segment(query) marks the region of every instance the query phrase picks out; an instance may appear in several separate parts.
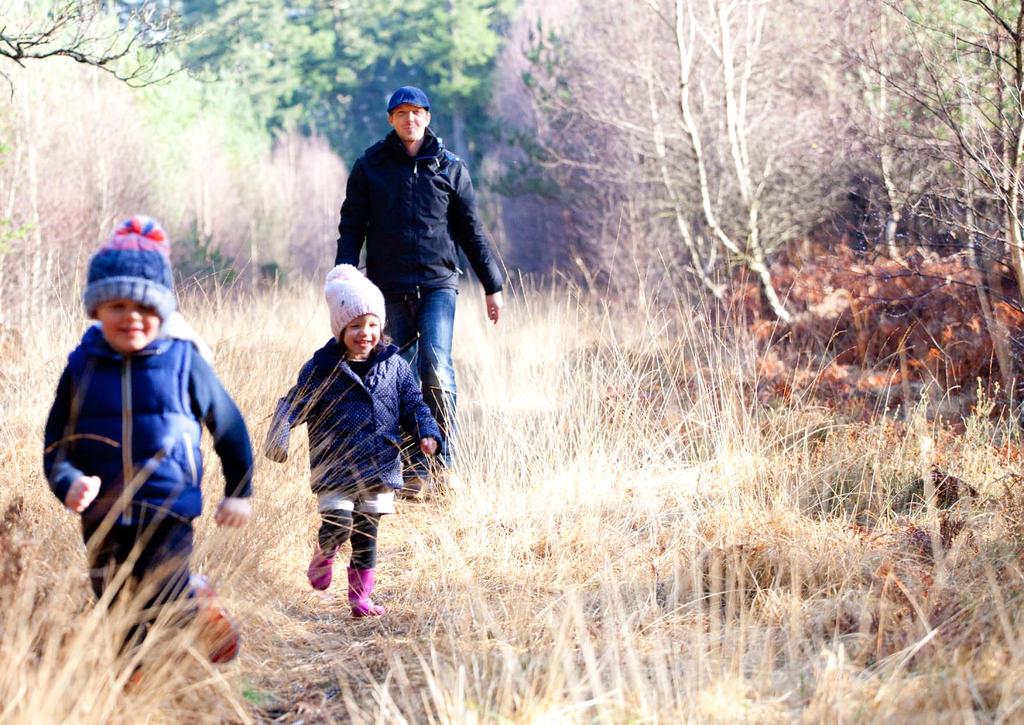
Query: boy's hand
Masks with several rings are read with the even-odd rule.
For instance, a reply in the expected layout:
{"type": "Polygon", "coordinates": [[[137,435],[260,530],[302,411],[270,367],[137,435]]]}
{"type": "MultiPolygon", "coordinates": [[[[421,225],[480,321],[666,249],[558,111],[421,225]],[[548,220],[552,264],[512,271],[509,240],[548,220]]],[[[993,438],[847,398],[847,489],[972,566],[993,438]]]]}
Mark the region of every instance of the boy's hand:
{"type": "Polygon", "coordinates": [[[251,516],[251,506],[248,498],[232,497],[227,497],[222,500],[217,509],[215,516],[215,521],[218,526],[234,528],[240,528],[246,525],[251,516]]]}
{"type": "Polygon", "coordinates": [[[419,442],[421,451],[426,455],[432,456],[436,454],[438,447],[437,441],[431,437],[426,438],[421,438],[419,442]]]}
{"type": "Polygon", "coordinates": [[[95,476],[82,476],[73,482],[67,493],[65,500],[65,505],[72,511],[76,513],[82,513],[95,499],[100,489],[101,481],[99,477],[95,476]]]}

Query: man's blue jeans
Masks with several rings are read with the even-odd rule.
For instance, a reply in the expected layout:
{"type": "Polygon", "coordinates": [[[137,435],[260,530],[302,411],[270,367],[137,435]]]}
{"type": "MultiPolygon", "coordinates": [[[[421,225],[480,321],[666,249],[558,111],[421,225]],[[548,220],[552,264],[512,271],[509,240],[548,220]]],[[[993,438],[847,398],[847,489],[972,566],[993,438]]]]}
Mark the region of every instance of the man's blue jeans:
{"type": "MultiPolygon", "coordinates": [[[[453,441],[457,434],[455,419],[456,397],[456,384],[452,353],[452,343],[457,293],[456,289],[435,289],[403,294],[386,294],[386,332],[400,349],[402,356],[409,364],[420,383],[424,398],[440,427],[445,440],[441,442],[440,461],[447,468],[453,463],[453,441]]],[[[427,470],[426,462],[416,442],[412,448],[406,476],[426,476],[427,470]]]]}

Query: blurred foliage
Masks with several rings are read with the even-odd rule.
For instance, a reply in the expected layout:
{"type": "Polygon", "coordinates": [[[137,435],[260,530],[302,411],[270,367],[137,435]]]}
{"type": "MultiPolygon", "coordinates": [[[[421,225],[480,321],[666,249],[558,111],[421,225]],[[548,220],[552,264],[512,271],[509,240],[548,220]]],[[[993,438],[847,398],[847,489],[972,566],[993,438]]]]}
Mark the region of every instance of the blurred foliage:
{"type": "MultiPolygon", "coordinates": [[[[358,3],[325,3],[320,0],[178,0],[167,7],[177,12],[193,37],[182,49],[184,64],[201,77],[244,88],[260,118],[271,131],[291,127],[322,133],[350,161],[387,131],[385,105],[389,93],[402,84],[421,85],[432,99],[434,126],[442,136],[465,127],[464,137],[478,143],[491,131],[487,110],[491,97],[491,75],[501,44],[501,34],[513,7],[513,0],[412,0],[400,3],[389,0],[370,0],[358,3]]],[[[459,152],[472,154],[475,147],[466,142],[459,152]]]]}
{"type": "Polygon", "coordinates": [[[190,201],[186,196],[169,193],[183,185],[190,170],[189,148],[192,140],[188,130],[201,124],[205,132],[215,138],[219,153],[225,155],[230,168],[241,172],[258,164],[270,151],[273,139],[262,124],[259,109],[255,107],[254,100],[245,89],[236,85],[207,83],[182,75],[170,83],[149,86],[141,90],[141,102],[135,107],[145,120],[142,125],[149,140],[150,155],[145,159],[151,171],[157,197],[179,208],[177,214],[190,201]]]}
{"type": "Polygon", "coordinates": [[[225,284],[230,284],[238,278],[239,272],[234,260],[227,257],[222,250],[216,247],[212,236],[200,230],[199,225],[193,221],[188,231],[176,240],[174,266],[175,275],[181,280],[195,280],[204,281],[213,280],[225,284]]]}

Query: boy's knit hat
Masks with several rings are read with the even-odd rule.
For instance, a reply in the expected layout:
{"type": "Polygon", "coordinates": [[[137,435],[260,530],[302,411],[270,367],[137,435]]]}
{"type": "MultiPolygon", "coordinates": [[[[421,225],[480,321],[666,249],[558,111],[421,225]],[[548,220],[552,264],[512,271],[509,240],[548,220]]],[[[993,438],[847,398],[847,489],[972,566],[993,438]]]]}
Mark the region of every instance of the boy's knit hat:
{"type": "Polygon", "coordinates": [[[384,297],[380,289],[353,266],[348,264],[336,265],[327,275],[324,290],[330,312],[331,328],[335,338],[340,340],[344,329],[350,321],[362,315],[371,314],[377,316],[382,328],[386,323],[384,297]]]}
{"type": "Polygon", "coordinates": [[[91,318],[100,304],[113,299],[128,299],[153,308],[162,321],[166,321],[176,308],[169,254],[169,244],[159,223],[149,217],[138,215],[125,220],[116,228],[108,241],[90,260],[86,287],[83,294],[83,301],[87,313],[91,318]]]}

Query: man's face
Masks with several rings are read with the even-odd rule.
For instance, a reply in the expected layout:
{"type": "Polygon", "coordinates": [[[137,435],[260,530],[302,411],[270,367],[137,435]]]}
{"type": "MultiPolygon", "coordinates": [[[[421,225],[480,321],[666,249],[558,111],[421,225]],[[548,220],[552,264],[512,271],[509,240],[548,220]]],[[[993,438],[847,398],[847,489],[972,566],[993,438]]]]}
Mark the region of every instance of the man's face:
{"type": "Polygon", "coordinates": [[[411,104],[401,104],[392,110],[388,117],[388,121],[399,137],[405,143],[413,143],[422,139],[431,117],[427,109],[411,104]]]}

